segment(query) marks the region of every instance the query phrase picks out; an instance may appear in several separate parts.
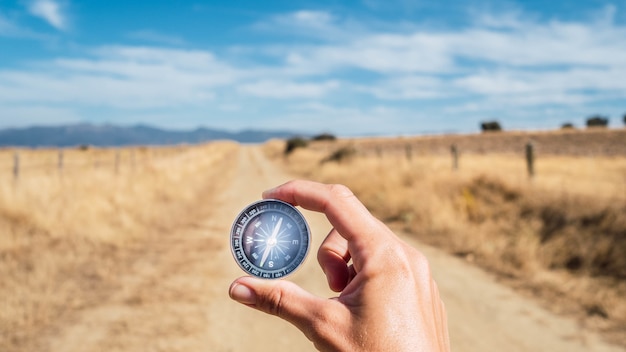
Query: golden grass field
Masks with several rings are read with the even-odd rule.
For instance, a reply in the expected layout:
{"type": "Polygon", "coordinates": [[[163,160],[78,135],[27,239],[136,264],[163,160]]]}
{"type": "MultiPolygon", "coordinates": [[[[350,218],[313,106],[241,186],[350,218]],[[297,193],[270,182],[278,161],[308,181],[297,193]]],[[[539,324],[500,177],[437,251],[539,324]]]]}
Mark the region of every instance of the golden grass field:
{"type": "Polygon", "coordinates": [[[421,240],[439,247],[498,274],[502,280],[533,296],[539,296],[548,308],[556,312],[577,317],[584,325],[603,332],[611,340],[626,346],[626,154],[626,131],[540,133],[544,147],[548,139],[555,154],[536,153],[535,175],[531,180],[527,174],[524,147],[529,135],[521,133],[490,135],[339,140],[334,142],[314,142],[307,147],[297,149],[288,156],[283,156],[284,142],[275,141],[264,146],[266,154],[298,175],[323,182],[347,184],[373,213],[397,229],[414,234],[421,240]],[[458,171],[453,170],[449,147],[452,142],[461,145],[458,171]],[[348,157],[338,161],[326,161],[336,150],[352,150],[348,157]],[[584,156],[585,138],[592,147],[591,155],[584,156]],[[489,142],[489,150],[484,147],[485,139],[489,142]]]}
{"type": "MultiPolygon", "coordinates": [[[[626,347],[626,173],[625,130],[576,134],[542,134],[537,150],[536,175],[531,182],[526,175],[523,153],[511,145],[525,142],[527,135],[456,136],[344,140],[314,143],[284,158],[284,141],[273,141],[261,146],[277,168],[284,168],[301,177],[349,185],[370,210],[398,230],[406,232],[498,274],[502,281],[538,298],[552,310],[578,318],[583,325],[602,332],[610,340],[626,347]],[[320,162],[333,152],[349,145],[357,154],[340,162],[320,162]],[[460,146],[459,170],[453,172],[449,151],[451,141],[460,146]],[[592,138],[587,149],[580,146],[585,137],[592,138]],[[406,154],[406,142],[413,143],[409,159],[406,154]],[[546,152],[552,150],[570,150],[570,154],[546,152]],[[488,139],[489,149],[479,143],[488,139]]],[[[180,309],[195,310],[184,315],[176,311],[157,321],[153,315],[137,315],[147,326],[140,328],[123,325],[136,320],[122,319],[115,324],[100,327],[116,338],[107,350],[145,350],[149,343],[176,330],[184,337],[206,328],[208,318],[194,307],[207,305],[200,297],[212,284],[208,278],[191,278],[183,284],[182,279],[190,262],[209,260],[211,246],[226,245],[207,243],[188,259],[185,246],[175,249],[171,259],[180,271],[165,278],[150,265],[165,260],[157,250],[147,262],[137,259],[146,256],[146,248],[180,242],[186,235],[184,228],[204,232],[198,222],[210,219],[226,175],[232,175],[240,146],[230,142],[216,142],[203,145],[155,148],[89,149],[64,149],[61,170],[58,150],[0,149],[0,328],[0,351],[37,351],[56,350],[42,336],[60,336],[59,329],[82,324],[76,313],[87,311],[114,294],[124,290],[135,271],[148,272],[147,283],[168,279],[164,292],[148,292],[152,286],[139,287],[137,295],[122,296],[122,304],[132,307],[153,303],[152,314],[159,314],[164,301],[199,301],[180,309]],[[20,168],[18,178],[13,175],[14,153],[19,152],[20,168]],[[188,285],[195,287],[194,296],[187,292],[188,285]],[[169,241],[163,240],[175,232],[177,237],[169,241]]],[[[151,348],[151,350],[185,350],[184,344],[151,348]]],[[[225,295],[226,286],[213,289],[225,295]]],[[[209,242],[198,235],[199,243],[209,242]]]]}
{"type": "Polygon", "coordinates": [[[122,288],[121,277],[142,253],[144,244],[176,230],[192,226],[194,221],[210,215],[212,196],[225,163],[236,149],[236,143],[218,142],[211,144],[189,147],[108,149],[64,150],[62,172],[58,168],[58,150],[20,150],[20,171],[18,180],[13,177],[13,158],[15,150],[0,150],[0,171],[0,290],[0,351],[30,351],[47,349],[36,344],[36,338],[54,328],[56,323],[72,313],[91,306],[122,288]],[[116,157],[120,161],[116,170],[116,157]]]}

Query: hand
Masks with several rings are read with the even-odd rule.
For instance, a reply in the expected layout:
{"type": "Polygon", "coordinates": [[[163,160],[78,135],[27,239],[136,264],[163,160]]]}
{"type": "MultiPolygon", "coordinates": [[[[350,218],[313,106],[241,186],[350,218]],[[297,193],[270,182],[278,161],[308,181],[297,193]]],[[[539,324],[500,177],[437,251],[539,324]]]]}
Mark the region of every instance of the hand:
{"type": "Polygon", "coordinates": [[[322,351],[450,351],[445,308],[431,275],[428,261],[420,252],[403,242],[384,224],[372,216],[347,187],[339,185],[328,185],[307,181],[293,181],[263,193],[263,197],[279,199],[307,209],[325,213],[333,228],[319,248],[317,258],[332,290],[340,293],[338,297],[327,299],[317,297],[288,281],[274,281],[245,277],[239,278],[231,284],[229,294],[234,300],[269,314],[275,315],[292,323],[322,351]]]}

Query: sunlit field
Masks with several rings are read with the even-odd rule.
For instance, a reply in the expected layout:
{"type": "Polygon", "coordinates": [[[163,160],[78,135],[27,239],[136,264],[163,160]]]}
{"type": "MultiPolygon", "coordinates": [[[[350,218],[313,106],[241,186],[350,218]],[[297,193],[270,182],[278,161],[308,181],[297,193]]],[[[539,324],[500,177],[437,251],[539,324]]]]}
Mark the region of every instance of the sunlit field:
{"type": "Polygon", "coordinates": [[[342,183],[349,186],[374,214],[394,227],[496,273],[500,279],[530,295],[540,297],[547,307],[557,312],[575,316],[585,325],[601,331],[612,341],[626,345],[626,208],[626,154],[620,154],[626,139],[626,131],[611,131],[615,136],[594,131],[575,135],[559,133],[542,134],[543,154],[536,149],[534,156],[534,177],[529,177],[524,150],[527,139],[513,133],[507,141],[507,134],[451,138],[441,137],[340,140],[333,142],[313,142],[284,156],[284,141],[274,141],[265,145],[265,152],[280,165],[303,177],[330,183],[342,183]],[[458,143],[463,138],[455,170],[449,147],[451,143],[458,143]],[[483,147],[485,138],[494,141],[486,151],[483,147]],[[545,147],[551,135],[552,154],[545,147]],[[589,138],[587,145],[580,145],[580,139],[589,138]],[[573,144],[567,141],[572,138],[577,141],[573,144]]]}
{"type": "Polygon", "coordinates": [[[64,149],[61,158],[58,150],[22,150],[6,149],[0,152],[0,298],[0,351],[45,350],[42,346],[36,346],[34,337],[53,333],[54,325],[72,312],[92,306],[112,293],[123,289],[122,274],[132,268],[135,258],[145,254],[144,246],[148,241],[158,242],[173,232],[196,226],[195,221],[210,216],[213,196],[220,185],[220,176],[227,168],[237,145],[229,142],[217,142],[200,146],[186,147],[101,149],[64,149]],[[16,172],[16,155],[19,160],[16,172]]]}
{"type": "Polygon", "coordinates": [[[269,173],[262,170],[285,169],[293,176],[348,185],[376,216],[401,231],[495,273],[500,280],[541,301],[551,310],[578,318],[582,325],[603,332],[608,339],[626,347],[626,168],[625,135],[594,131],[589,133],[544,135],[535,139],[535,176],[528,175],[524,150],[528,135],[515,134],[476,136],[362,139],[314,142],[285,156],[285,141],[275,141],[245,149],[230,141],[191,146],[118,148],[1,149],[0,157],[0,298],[0,351],[31,351],[64,350],[53,342],[79,343],[81,335],[99,339],[89,345],[112,351],[173,350],[202,350],[212,345],[202,337],[222,318],[209,316],[206,309],[218,296],[227,300],[226,287],[214,287],[224,261],[231,258],[225,241],[229,219],[213,216],[222,195],[249,197],[237,182],[234,189],[227,181],[237,173],[244,183],[269,173]],[[244,173],[236,172],[241,155],[248,155],[249,166],[244,173]],[[451,141],[457,145],[459,158],[455,170],[450,150],[451,141]],[[259,147],[273,162],[253,156],[262,156],[259,147]],[[585,147],[580,138],[592,138],[585,147]]]}

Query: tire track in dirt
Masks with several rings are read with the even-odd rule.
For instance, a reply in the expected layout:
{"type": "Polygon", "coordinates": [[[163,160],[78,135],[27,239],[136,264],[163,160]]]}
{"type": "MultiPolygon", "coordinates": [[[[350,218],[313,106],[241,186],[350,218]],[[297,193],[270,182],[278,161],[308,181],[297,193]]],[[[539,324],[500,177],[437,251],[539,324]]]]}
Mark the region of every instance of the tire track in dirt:
{"type": "MultiPolygon", "coordinates": [[[[236,159],[223,173],[223,184],[219,184],[220,193],[214,197],[215,208],[211,218],[199,222],[195,226],[149,244],[144,255],[124,276],[123,289],[91,309],[85,310],[70,322],[65,322],[48,343],[51,351],[274,351],[314,351],[312,344],[295,328],[279,319],[258,312],[231,301],[227,293],[230,283],[243,274],[233,259],[228,246],[229,232],[232,221],[242,208],[261,197],[261,192],[288,180],[289,176],[276,168],[264,157],[258,146],[242,146],[236,159]]],[[[453,351],[621,351],[601,342],[597,336],[583,331],[572,321],[557,317],[499,284],[492,277],[460,260],[421,244],[412,238],[404,237],[408,242],[422,250],[431,261],[433,271],[448,310],[453,351]]],[[[290,279],[310,291],[324,297],[330,297],[334,294],[328,290],[325,279],[315,260],[315,250],[331,228],[323,215],[303,211],[313,231],[312,249],[308,260],[290,279]]]]}

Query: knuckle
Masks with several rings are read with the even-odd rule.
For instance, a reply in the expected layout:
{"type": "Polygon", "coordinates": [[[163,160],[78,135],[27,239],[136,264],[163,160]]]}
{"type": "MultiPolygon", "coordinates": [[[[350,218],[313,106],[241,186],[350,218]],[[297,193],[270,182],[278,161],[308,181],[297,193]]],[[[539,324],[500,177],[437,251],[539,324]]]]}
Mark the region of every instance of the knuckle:
{"type": "Polygon", "coordinates": [[[352,191],[346,186],[342,184],[330,184],[329,187],[330,192],[334,197],[341,198],[346,198],[353,197],[354,195],[352,191]]]}
{"type": "Polygon", "coordinates": [[[277,316],[281,316],[284,293],[283,289],[279,286],[275,286],[270,289],[265,295],[261,295],[258,299],[257,306],[262,310],[269,314],[277,316]]]}
{"type": "Polygon", "coordinates": [[[392,246],[390,249],[389,258],[393,258],[394,263],[393,267],[396,272],[404,276],[409,276],[416,274],[422,277],[430,278],[430,264],[426,257],[419,251],[411,247],[404,245],[392,246]]]}

